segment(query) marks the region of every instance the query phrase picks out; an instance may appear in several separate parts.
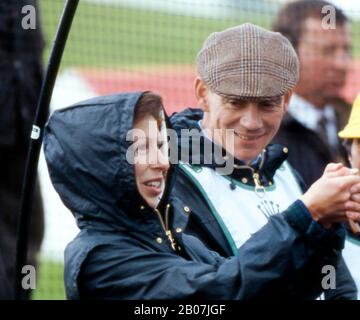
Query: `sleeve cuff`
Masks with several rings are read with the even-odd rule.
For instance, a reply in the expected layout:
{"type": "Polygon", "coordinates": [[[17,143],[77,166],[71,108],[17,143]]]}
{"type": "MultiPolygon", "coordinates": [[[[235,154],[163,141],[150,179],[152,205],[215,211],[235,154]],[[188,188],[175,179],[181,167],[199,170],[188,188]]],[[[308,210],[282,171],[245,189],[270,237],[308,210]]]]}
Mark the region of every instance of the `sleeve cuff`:
{"type": "Polygon", "coordinates": [[[338,224],[330,229],[323,228],[320,224],[313,220],[311,215],[309,211],[301,200],[297,200],[284,212],[284,216],[286,221],[296,230],[303,235],[309,238],[309,240],[314,246],[318,246],[326,248],[331,248],[337,250],[343,249],[344,245],[346,232],[342,225],[338,224]]]}
{"type": "Polygon", "coordinates": [[[293,228],[301,233],[305,234],[309,228],[313,220],[310,213],[306,207],[301,200],[296,200],[293,204],[289,206],[287,210],[284,213],[285,220],[290,224],[293,228]]]}

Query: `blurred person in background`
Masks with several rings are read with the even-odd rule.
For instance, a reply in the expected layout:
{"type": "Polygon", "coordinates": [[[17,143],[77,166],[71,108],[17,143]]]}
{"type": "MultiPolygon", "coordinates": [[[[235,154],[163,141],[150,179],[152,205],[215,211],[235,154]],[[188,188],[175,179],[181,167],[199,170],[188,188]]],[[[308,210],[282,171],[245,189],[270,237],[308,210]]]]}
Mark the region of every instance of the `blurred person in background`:
{"type": "MultiPolygon", "coordinates": [[[[0,270],[3,270],[4,277],[12,286],[14,277],[18,221],[20,208],[21,191],[30,136],[43,76],[42,61],[42,55],[44,41],[38,20],[35,29],[23,29],[21,20],[26,16],[22,12],[23,5],[31,5],[37,9],[37,4],[35,0],[14,0],[12,1],[1,1],[0,6],[0,252],[3,258],[0,262],[0,270]]],[[[40,249],[44,231],[44,217],[39,185],[37,184],[36,188],[30,227],[28,249],[28,264],[36,266],[37,262],[37,255],[40,249]]],[[[8,289],[2,298],[9,298],[13,294],[8,289]]],[[[38,10],[35,18],[38,19],[38,10]]]]}
{"type": "Polygon", "coordinates": [[[290,102],[288,112],[285,116],[278,132],[273,141],[279,143],[290,146],[288,161],[300,174],[308,187],[321,176],[324,169],[328,163],[341,161],[347,164],[346,150],[342,146],[336,134],[347,122],[351,107],[342,98],[341,93],[345,83],[351,57],[351,48],[352,44],[349,20],[342,11],[326,1],[318,0],[299,0],[285,4],[278,14],[273,24],[273,30],[281,33],[289,39],[297,52],[300,62],[300,78],[290,102]],[[328,11],[330,4],[335,11],[328,11]],[[334,13],[333,17],[326,15],[334,13]]]}
{"type": "MultiPolygon", "coordinates": [[[[344,144],[348,153],[349,160],[353,168],[357,168],[360,169],[360,93],[356,99],[353,105],[349,121],[345,128],[339,132],[339,137],[344,139],[344,144]]],[[[344,258],[357,285],[358,291],[358,299],[360,299],[359,288],[360,290],[360,230],[359,226],[355,224],[351,224],[353,231],[348,233],[348,240],[343,251],[344,258]]],[[[353,199],[356,201],[360,201],[359,195],[352,195],[353,199]]]]}

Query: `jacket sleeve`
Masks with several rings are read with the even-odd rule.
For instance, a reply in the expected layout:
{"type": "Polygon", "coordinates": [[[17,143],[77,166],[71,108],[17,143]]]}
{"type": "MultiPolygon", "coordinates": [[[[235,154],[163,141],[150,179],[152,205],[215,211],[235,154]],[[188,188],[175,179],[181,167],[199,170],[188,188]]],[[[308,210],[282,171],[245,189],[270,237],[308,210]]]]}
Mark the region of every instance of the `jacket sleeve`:
{"type": "MultiPolygon", "coordinates": [[[[325,290],[325,300],[338,300],[340,299],[345,300],[352,300],[357,299],[357,290],[356,285],[349,271],[342,256],[336,269],[336,287],[332,289],[325,290]]],[[[300,174],[296,170],[291,167],[292,171],[298,182],[303,192],[305,192],[309,187],[305,183],[300,174]]]]}
{"type": "Polygon", "coordinates": [[[344,260],[342,256],[338,264],[335,275],[336,277],[336,287],[332,289],[325,290],[325,300],[357,300],[357,287],[344,260]]]}
{"type": "Polygon", "coordinates": [[[295,299],[299,298],[314,299],[322,293],[321,282],[323,275],[321,271],[324,264],[337,263],[344,240],[344,234],[326,231],[307,215],[301,201],[297,201],[282,214],[272,217],[267,224],[252,236],[238,251],[238,255],[226,259],[209,250],[195,237],[184,235],[182,245],[189,258],[185,258],[171,252],[160,252],[143,245],[131,238],[126,243],[102,245],[91,251],[84,263],[78,281],[80,298],[105,299],[184,299],[191,298],[214,299],[295,299]],[[301,214],[306,218],[299,218],[301,214]]]}

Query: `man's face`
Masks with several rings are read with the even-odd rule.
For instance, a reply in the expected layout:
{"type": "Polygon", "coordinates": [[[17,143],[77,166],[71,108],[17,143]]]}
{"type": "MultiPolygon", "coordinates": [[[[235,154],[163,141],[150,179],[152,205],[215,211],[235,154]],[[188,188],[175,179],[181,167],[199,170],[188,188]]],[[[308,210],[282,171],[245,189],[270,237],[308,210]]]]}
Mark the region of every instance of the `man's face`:
{"type": "Polygon", "coordinates": [[[212,92],[198,79],[197,95],[199,103],[205,112],[203,122],[203,127],[208,135],[212,138],[215,143],[220,144],[224,147],[238,159],[247,162],[253,160],[272,139],[277,132],[284,114],[286,112],[291,94],[290,92],[281,97],[269,99],[262,99],[254,101],[250,100],[231,100],[220,96],[212,92]],[[222,129],[217,134],[215,129],[222,129]],[[229,141],[233,142],[233,146],[229,145],[229,141]],[[226,128],[230,130],[226,134],[226,128]]]}
{"type": "Polygon", "coordinates": [[[298,47],[298,52],[300,63],[300,80],[295,91],[319,107],[323,106],[334,98],[338,98],[345,83],[347,73],[351,59],[351,41],[350,28],[347,22],[342,26],[338,24],[335,29],[324,29],[320,21],[315,18],[308,18],[304,23],[301,38],[300,36],[298,47]]]}

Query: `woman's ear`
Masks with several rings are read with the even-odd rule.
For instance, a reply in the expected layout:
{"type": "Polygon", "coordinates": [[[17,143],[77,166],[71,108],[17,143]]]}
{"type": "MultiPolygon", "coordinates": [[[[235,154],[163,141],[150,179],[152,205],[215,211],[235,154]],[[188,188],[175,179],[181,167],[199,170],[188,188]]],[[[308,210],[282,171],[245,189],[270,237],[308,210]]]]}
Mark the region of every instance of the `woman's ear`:
{"type": "Polygon", "coordinates": [[[207,87],[202,80],[198,77],[196,77],[194,86],[195,88],[195,95],[197,99],[198,105],[204,112],[208,112],[209,110],[208,101],[207,97],[208,89],[207,87]]]}

